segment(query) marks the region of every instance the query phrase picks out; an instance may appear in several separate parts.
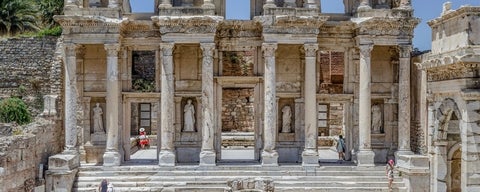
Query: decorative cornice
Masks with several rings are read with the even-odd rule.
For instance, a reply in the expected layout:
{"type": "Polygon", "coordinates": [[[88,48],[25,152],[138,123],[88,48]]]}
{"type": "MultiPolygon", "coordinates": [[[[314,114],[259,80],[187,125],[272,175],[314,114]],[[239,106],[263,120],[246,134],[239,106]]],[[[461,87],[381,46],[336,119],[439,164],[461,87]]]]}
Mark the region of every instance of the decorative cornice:
{"type": "Polygon", "coordinates": [[[480,67],[480,62],[475,64],[471,63],[467,64],[463,63],[460,63],[432,68],[427,69],[427,81],[440,81],[458,79],[475,77],[476,73],[476,72],[480,67]]]}
{"type": "Polygon", "coordinates": [[[255,17],[255,21],[260,23],[263,27],[263,33],[279,33],[300,34],[313,34],[318,35],[320,31],[320,27],[328,20],[329,16],[293,16],[282,15],[278,16],[263,16],[255,17]]]}
{"type": "Polygon", "coordinates": [[[469,64],[476,64],[480,63],[480,46],[468,46],[451,51],[437,54],[430,54],[426,56],[426,60],[421,63],[417,65],[419,69],[427,69],[440,67],[454,64],[458,63],[469,64]]]}
{"type": "Polygon", "coordinates": [[[358,28],[357,35],[382,35],[403,36],[413,36],[413,31],[416,26],[420,21],[418,18],[378,18],[374,18],[362,19],[357,19],[353,21],[357,23],[358,28]]]}
{"type": "Polygon", "coordinates": [[[150,21],[138,21],[124,20],[121,24],[120,30],[120,34],[124,37],[159,37],[160,35],[158,28],[154,26],[152,22],[150,21]]]}
{"type": "Polygon", "coordinates": [[[63,34],[86,33],[119,33],[120,26],[121,20],[117,19],[108,18],[100,16],[72,16],[58,15],[53,18],[62,26],[63,34]]]}
{"type": "Polygon", "coordinates": [[[480,7],[464,6],[466,7],[462,7],[457,10],[453,10],[443,15],[442,16],[429,21],[427,23],[430,27],[434,27],[444,22],[453,18],[466,16],[469,15],[477,15],[480,11],[480,7]]]}
{"type": "Polygon", "coordinates": [[[156,26],[159,26],[160,34],[175,33],[197,34],[200,33],[215,33],[217,29],[217,25],[223,20],[223,17],[215,16],[202,16],[180,17],[173,17],[157,16],[155,17],[151,17],[156,26]]]}
{"type": "Polygon", "coordinates": [[[248,21],[226,20],[220,23],[217,27],[217,31],[216,33],[217,37],[224,38],[228,38],[249,37],[261,37],[262,33],[262,27],[259,22],[249,21],[248,21]]]}

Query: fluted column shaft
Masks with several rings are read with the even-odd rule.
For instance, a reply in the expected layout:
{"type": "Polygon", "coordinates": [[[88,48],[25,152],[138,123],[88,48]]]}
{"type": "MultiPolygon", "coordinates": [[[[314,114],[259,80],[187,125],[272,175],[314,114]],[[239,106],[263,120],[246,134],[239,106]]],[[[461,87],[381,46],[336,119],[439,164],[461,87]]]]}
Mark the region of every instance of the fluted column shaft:
{"type": "Polygon", "coordinates": [[[215,43],[201,43],[200,47],[203,53],[202,66],[202,106],[203,119],[202,124],[202,147],[200,155],[200,165],[215,165],[216,157],[213,144],[215,128],[214,127],[214,100],[213,93],[214,95],[213,68],[213,55],[215,48],[215,43]]]}
{"type": "Polygon", "coordinates": [[[316,86],[316,56],[318,49],[318,44],[304,44],[305,56],[305,78],[304,83],[305,113],[305,148],[302,154],[302,164],[305,166],[314,166],[318,165],[318,159],[317,140],[318,136],[317,125],[317,119],[316,86]]]}
{"type": "Polygon", "coordinates": [[[174,43],[162,43],[161,48],[163,56],[162,58],[161,85],[161,145],[159,157],[159,165],[164,166],[175,166],[175,158],[173,141],[174,135],[174,94],[174,87],[173,64],[173,55],[174,43]]]}
{"type": "Polygon", "coordinates": [[[77,137],[77,119],[76,115],[77,109],[77,101],[78,97],[76,79],[76,53],[79,46],[74,44],[66,44],[65,47],[66,60],[64,65],[65,69],[64,85],[65,87],[65,118],[64,122],[65,134],[65,151],[69,151],[73,152],[76,151],[77,137]]]}
{"type": "Polygon", "coordinates": [[[276,91],[276,83],[275,54],[277,47],[277,43],[263,43],[262,48],[263,53],[265,62],[264,79],[264,87],[265,85],[264,94],[264,144],[262,154],[262,165],[271,165],[275,166],[278,165],[278,154],[276,151],[275,147],[277,128],[277,114],[276,91]]]}
{"type": "Polygon", "coordinates": [[[358,165],[373,165],[374,161],[373,160],[374,156],[373,152],[371,148],[371,85],[371,52],[373,48],[373,45],[360,45],[360,59],[359,96],[359,144],[358,165]]]}
{"type": "Polygon", "coordinates": [[[400,55],[399,60],[399,81],[398,116],[398,141],[399,143],[398,150],[404,152],[411,152],[410,147],[410,127],[411,121],[410,116],[411,112],[410,107],[410,59],[411,45],[399,45],[399,52],[400,55]]]}
{"type": "Polygon", "coordinates": [[[118,44],[106,44],[104,47],[107,53],[107,69],[106,76],[107,80],[106,85],[107,89],[106,100],[106,118],[107,138],[107,142],[106,151],[104,155],[104,166],[116,166],[120,165],[121,160],[120,155],[118,151],[119,133],[119,108],[121,93],[120,89],[118,59],[118,54],[120,47],[118,44]]]}

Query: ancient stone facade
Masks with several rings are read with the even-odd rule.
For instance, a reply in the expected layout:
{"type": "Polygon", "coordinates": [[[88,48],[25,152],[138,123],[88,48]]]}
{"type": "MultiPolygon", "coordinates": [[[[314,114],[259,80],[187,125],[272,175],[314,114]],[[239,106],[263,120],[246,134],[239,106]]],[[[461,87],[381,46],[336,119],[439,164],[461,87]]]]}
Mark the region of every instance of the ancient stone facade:
{"type": "Polygon", "coordinates": [[[265,165],[276,165],[295,148],[294,158],[306,165],[318,165],[317,144],[330,145],[333,138],[343,133],[347,139],[348,157],[362,165],[371,165],[393,157],[395,151],[410,153],[410,91],[410,58],[412,32],[418,20],[413,17],[409,1],[345,1],[346,15],[322,14],[320,3],[311,1],[282,2],[278,1],[252,1],[251,20],[225,20],[225,1],[155,1],[155,11],[149,16],[131,13],[128,1],[106,1],[96,5],[85,1],[71,0],[66,3],[65,14],[55,18],[63,26],[65,78],[65,107],[66,145],[74,151],[80,147],[81,161],[88,163],[91,155],[105,153],[100,161],[105,165],[118,165],[129,159],[130,138],[144,125],[150,133],[159,135],[159,165],[172,166],[186,155],[200,156],[200,163],[213,164],[220,159],[220,132],[231,129],[253,132],[258,161],[265,165]],[[105,110],[105,138],[93,137],[92,118],[92,106],[97,103],[105,110]],[[187,100],[193,101],[195,112],[195,131],[184,132],[184,107],[187,100]],[[281,131],[283,121],[281,109],[289,107],[289,131],[281,131]],[[77,126],[83,136],[76,142],[74,135],[77,126]],[[376,129],[371,129],[373,105],[376,112],[373,116],[376,129]],[[142,103],[152,106],[141,111],[142,103]],[[84,117],[74,116],[78,110],[84,117]]]}
{"type": "Polygon", "coordinates": [[[457,10],[449,10],[450,5],[446,2],[442,16],[432,20],[428,23],[432,29],[432,52],[421,56],[421,61],[417,64],[420,70],[420,99],[419,114],[424,140],[428,148],[428,156],[430,160],[430,191],[480,191],[480,158],[479,150],[480,116],[479,112],[480,106],[480,72],[480,7],[462,7],[457,10]]]}

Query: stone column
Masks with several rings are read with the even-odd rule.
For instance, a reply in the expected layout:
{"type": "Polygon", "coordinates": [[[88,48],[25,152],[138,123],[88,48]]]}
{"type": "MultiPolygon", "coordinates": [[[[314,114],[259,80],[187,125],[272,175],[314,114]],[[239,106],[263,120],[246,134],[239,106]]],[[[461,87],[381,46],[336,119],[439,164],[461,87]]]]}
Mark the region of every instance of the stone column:
{"type": "Polygon", "coordinates": [[[370,45],[360,45],[360,53],[359,92],[359,151],[357,155],[358,165],[361,166],[374,166],[374,154],[371,148],[371,88],[371,65],[370,61],[373,45],[369,44],[370,45]]]}
{"type": "Polygon", "coordinates": [[[369,0],[360,0],[360,4],[358,8],[357,7],[357,11],[363,11],[367,10],[372,9],[370,4],[369,0]]]}
{"type": "Polygon", "coordinates": [[[264,10],[266,8],[275,8],[276,7],[275,2],[275,0],[266,0],[264,5],[263,6],[264,10]]]}
{"type": "Polygon", "coordinates": [[[118,8],[119,6],[118,0],[109,0],[108,8],[118,8]]]}
{"type": "Polygon", "coordinates": [[[215,48],[215,43],[201,43],[200,47],[203,53],[202,68],[202,88],[201,107],[203,115],[202,128],[202,147],[200,155],[200,165],[208,165],[215,166],[216,156],[214,147],[213,143],[215,134],[215,120],[213,110],[214,112],[214,97],[213,99],[214,92],[213,85],[214,87],[213,76],[213,56],[215,48]]]}
{"type": "Polygon", "coordinates": [[[304,7],[307,8],[319,8],[319,5],[316,3],[319,1],[315,0],[307,0],[305,1],[304,2],[304,7]]]}
{"type": "Polygon", "coordinates": [[[103,157],[104,161],[103,166],[119,166],[121,162],[121,157],[119,151],[118,145],[119,141],[119,106],[121,94],[118,65],[118,53],[120,49],[119,44],[105,44],[104,47],[107,53],[107,71],[106,76],[107,80],[106,85],[107,89],[106,102],[106,120],[107,140],[107,144],[105,153],[103,157]]]}
{"type": "Polygon", "coordinates": [[[275,144],[276,140],[277,128],[277,117],[276,94],[276,81],[275,58],[275,54],[277,47],[277,43],[262,43],[262,49],[264,56],[265,63],[264,80],[264,140],[264,144],[262,154],[262,165],[267,166],[278,166],[278,155],[275,144]]]}
{"type": "Polygon", "coordinates": [[[161,4],[157,7],[160,8],[168,8],[172,7],[171,0],[161,0],[161,4]]]}
{"type": "Polygon", "coordinates": [[[212,0],[204,0],[204,2],[202,6],[202,8],[215,9],[215,5],[213,4],[212,0]]]}
{"type": "Polygon", "coordinates": [[[411,45],[399,45],[399,76],[398,113],[398,149],[397,154],[412,154],[410,147],[410,124],[411,120],[410,115],[410,59],[411,45]]]}
{"type": "Polygon", "coordinates": [[[305,54],[305,71],[304,90],[305,106],[304,104],[305,114],[305,148],[302,154],[302,166],[317,166],[319,158],[318,156],[317,141],[318,135],[317,118],[316,85],[316,55],[318,48],[318,44],[304,44],[305,54]]]}
{"type": "Polygon", "coordinates": [[[76,118],[78,96],[77,89],[77,80],[76,73],[77,69],[76,57],[76,53],[79,46],[74,44],[66,44],[65,47],[66,62],[64,66],[65,68],[64,87],[65,85],[65,118],[64,122],[65,134],[65,152],[72,153],[77,153],[77,124],[77,116],[76,118]]]}
{"type": "MultiPolygon", "coordinates": [[[[53,177],[48,175],[57,174],[58,172],[58,179],[64,181],[71,177],[74,178],[74,172],[72,170],[80,166],[80,160],[77,145],[77,132],[78,128],[77,121],[77,107],[78,95],[76,81],[77,81],[76,72],[76,65],[77,67],[76,59],[77,49],[79,46],[72,43],[67,43],[64,45],[65,49],[64,78],[64,99],[65,103],[64,108],[65,147],[63,152],[49,157],[48,164],[49,170],[46,177],[53,177]]],[[[56,185],[55,182],[51,182],[55,191],[68,191],[72,187],[63,185],[56,185]]]]}
{"type": "Polygon", "coordinates": [[[176,157],[174,151],[174,146],[173,142],[174,134],[174,116],[173,118],[174,110],[174,87],[173,64],[173,55],[174,43],[161,43],[162,57],[161,85],[161,146],[159,156],[159,166],[175,166],[176,157]]]}

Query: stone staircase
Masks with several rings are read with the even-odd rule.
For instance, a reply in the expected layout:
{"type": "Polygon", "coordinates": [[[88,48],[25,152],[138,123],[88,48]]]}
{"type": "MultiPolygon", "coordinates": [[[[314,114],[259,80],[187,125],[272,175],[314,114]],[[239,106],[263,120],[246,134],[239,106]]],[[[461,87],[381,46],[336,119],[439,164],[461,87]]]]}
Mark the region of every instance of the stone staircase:
{"type": "MultiPolygon", "coordinates": [[[[369,167],[341,166],[303,167],[299,165],[287,165],[276,167],[263,167],[259,165],[220,165],[215,167],[181,166],[167,168],[153,165],[143,166],[129,166],[107,167],[81,165],[72,191],[85,192],[92,192],[96,191],[101,180],[106,179],[114,185],[115,192],[161,192],[173,192],[186,191],[191,192],[260,191],[276,191],[287,192],[310,191],[328,192],[341,191],[369,192],[378,191],[388,191],[388,183],[385,175],[384,166],[369,167]]],[[[404,192],[408,191],[403,182],[397,175],[394,181],[394,191],[404,192]]]]}

